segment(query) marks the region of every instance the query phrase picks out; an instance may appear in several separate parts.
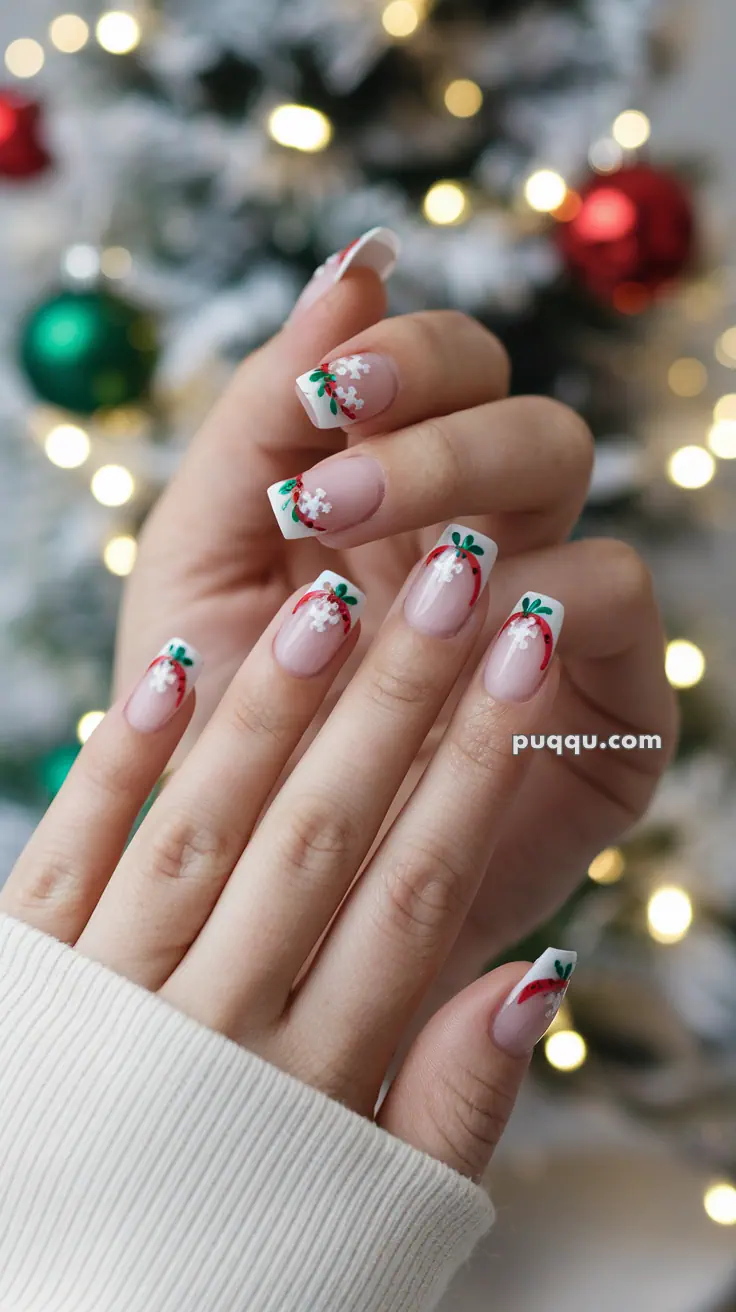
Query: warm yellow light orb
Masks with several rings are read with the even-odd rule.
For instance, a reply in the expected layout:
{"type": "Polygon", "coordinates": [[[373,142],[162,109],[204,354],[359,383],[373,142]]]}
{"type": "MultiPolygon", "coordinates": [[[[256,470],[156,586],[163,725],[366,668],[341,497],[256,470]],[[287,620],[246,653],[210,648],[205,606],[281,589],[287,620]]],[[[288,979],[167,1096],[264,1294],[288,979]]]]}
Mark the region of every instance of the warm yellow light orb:
{"type": "Polygon", "coordinates": [[[664,886],[653,893],[649,900],[647,908],[647,917],[649,933],[658,943],[669,944],[680,941],[688,931],[692,922],[693,912],[691,900],[685,890],[676,886],[664,886]]]}
{"type": "Polygon", "coordinates": [[[43,68],[45,57],[43,49],[37,41],[29,38],[19,38],[10,43],[6,49],[4,58],[6,67],[11,74],[18,78],[29,78],[34,76],[43,68]]]}
{"type": "Polygon", "coordinates": [[[736,459],[736,420],[724,420],[719,420],[710,428],[707,439],[707,443],[711,452],[720,459],[736,459]]]}
{"type": "Polygon", "coordinates": [[[678,486],[687,489],[696,489],[704,486],[713,478],[716,468],[713,456],[704,447],[689,445],[676,450],[670,457],[667,464],[667,473],[670,480],[678,486]]]}
{"type": "Polygon", "coordinates": [[[109,247],[103,250],[100,257],[100,267],[103,274],[110,279],[120,279],[125,277],[129,274],[132,267],[132,257],[130,251],[123,247],[109,247]]]}
{"type": "Polygon", "coordinates": [[[525,197],[531,208],[539,212],[552,212],[560,206],[564,200],[567,192],[567,186],[560,174],[554,171],[545,169],[536,171],[527,179],[524,190],[525,197]]]}
{"type": "Polygon", "coordinates": [[[419,24],[421,16],[418,7],[409,0],[393,0],[384,8],[381,21],[386,32],[391,36],[398,38],[407,38],[415,31],[419,24]]]}
{"type": "Polygon", "coordinates": [[[736,325],[725,330],[718,339],[715,348],[715,354],[718,361],[727,368],[736,368],[736,325]]]}
{"type": "Polygon", "coordinates": [[[736,1187],[728,1181],[714,1183],[705,1191],[703,1203],[706,1214],[717,1224],[727,1226],[736,1225],[736,1187]]]}
{"type": "Polygon", "coordinates": [[[77,736],[79,741],[83,744],[87,742],[93,732],[97,727],[105,716],[105,712],[100,710],[93,710],[84,714],[80,719],[77,725],[77,736]]]}
{"type": "Polygon", "coordinates": [[[76,14],[61,14],[50,23],[49,34],[51,41],[58,50],[64,53],[75,53],[81,50],[86,44],[89,38],[89,27],[86,21],[76,14]]]}
{"type": "Polygon", "coordinates": [[[612,132],[614,138],[619,145],[625,149],[636,149],[642,146],[649,138],[651,131],[651,125],[647,116],[639,110],[627,110],[618,115],[613,125],[612,132]]]}
{"type": "Polygon", "coordinates": [[[132,496],[135,489],[134,479],[129,471],[124,466],[110,464],[100,467],[95,473],[91,481],[91,491],[95,498],[103,505],[111,507],[119,506],[127,502],[132,496]]]}
{"type": "Polygon", "coordinates": [[[78,426],[70,424],[60,424],[51,429],[45,440],[44,447],[46,455],[51,462],[61,468],[72,469],[81,466],[86,460],[90,453],[90,441],[86,432],[78,426]]]}
{"type": "Polygon", "coordinates": [[[603,849],[593,860],[588,867],[588,876],[595,882],[602,884],[611,884],[620,879],[623,873],[625,864],[623,855],[620,849],[615,847],[603,849]]]}
{"type": "Polygon", "coordinates": [[[274,109],[269,116],[267,126],[270,135],[279,145],[307,152],[316,152],[325,148],[330,142],[332,135],[332,126],[328,118],[321,112],[311,107],[294,104],[284,104],[274,109]]]}
{"type": "Polygon", "coordinates": [[[115,536],[108,541],[103,551],[103,560],[108,570],[116,576],[124,577],[130,574],[133,568],[137,553],[137,541],[130,535],[125,534],[115,536]]]}
{"type": "Polygon", "coordinates": [[[423,210],[426,218],[431,222],[437,225],[450,225],[459,221],[464,214],[467,206],[467,197],[463,188],[456,183],[449,181],[443,181],[433,185],[426,194],[423,203],[423,210]]]}
{"type": "Polygon", "coordinates": [[[583,1038],[578,1032],[569,1029],[555,1031],[548,1035],[545,1042],[545,1055],[549,1063],[556,1069],[567,1072],[578,1069],[585,1061],[587,1054],[587,1047],[583,1038]]]}
{"type": "Polygon", "coordinates": [[[97,40],[101,47],[109,53],[121,55],[129,53],[137,47],[141,38],[141,30],[139,22],[131,13],[124,11],[108,11],[99,18],[95,30],[97,40]]]}
{"type": "Polygon", "coordinates": [[[683,357],[674,361],[668,371],[668,381],[670,389],[677,395],[683,397],[693,397],[699,395],[704,389],[707,384],[708,376],[704,365],[698,359],[691,357],[683,357]]]}
{"type": "Polygon", "coordinates": [[[706,666],[704,654],[695,644],[685,639],[675,639],[668,643],[665,656],[665,672],[670,685],[679,689],[685,689],[696,685],[703,677],[706,666]]]}
{"type": "Polygon", "coordinates": [[[467,79],[456,79],[449,83],[445,90],[444,101],[447,110],[453,115],[460,118],[473,117],[480,109],[483,102],[483,95],[481,89],[474,81],[467,79]]]}

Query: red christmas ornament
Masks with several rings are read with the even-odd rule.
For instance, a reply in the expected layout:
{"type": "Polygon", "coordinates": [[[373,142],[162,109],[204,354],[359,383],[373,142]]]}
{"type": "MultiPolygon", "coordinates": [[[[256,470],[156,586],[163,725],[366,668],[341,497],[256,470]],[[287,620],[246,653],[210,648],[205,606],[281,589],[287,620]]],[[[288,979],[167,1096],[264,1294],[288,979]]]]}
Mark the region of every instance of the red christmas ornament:
{"type": "Polygon", "coordinates": [[[13,91],[3,90],[0,94],[0,178],[26,179],[36,176],[50,166],[51,160],[41,137],[42,116],[41,105],[13,91]]]}
{"type": "Polygon", "coordinates": [[[691,198],[678,179],[644,164],[637,164],[605,177],[595,177],[579,192],[579,201],[567,222],[559,223],[558,242],[568,267],[594,295],[610,301],[623,310],[641,309],[664,285],[678,277],[690,261],[694,247],[694,218],[691,198]]]}

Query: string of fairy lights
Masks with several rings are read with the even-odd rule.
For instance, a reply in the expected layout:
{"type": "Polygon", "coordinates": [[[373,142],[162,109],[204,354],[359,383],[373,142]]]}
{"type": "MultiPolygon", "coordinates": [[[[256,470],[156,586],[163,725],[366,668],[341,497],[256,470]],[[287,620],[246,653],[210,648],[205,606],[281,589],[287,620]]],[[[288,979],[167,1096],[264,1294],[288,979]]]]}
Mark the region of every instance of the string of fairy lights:
{"type": "MultiPolygon", "coordinates": [[[[31,79],[41,72],[51,48],[60,54],[76,55],[94,40],[108,54],[123,56],[134,52],[145,37],[146,17],[124,9],[103,11],[93,29],[80,15],[61,13],[48,27],[48,45],[28,36],[14,39],[3,53],[6,71],[16,79],[31,79]]],[[[672,450],[665,466],[666,477],[679,488],[698,491],[715,477],[718,461],[736,460],[736,391],[719,397],[705,439],[672,450]]],[[[333,137],[333,125],[324,113],[307,105],[284,103],[274,107],[265,115],[264,128],[274,143],[285,149],[314,153],[327,149],[333,137]]],[[[43,447],[49,460],[63,470],[77,470],[94,463],[97,431],[94,420],[85,428],[75,417],[42,412],[43,447]]],[[[650,139],[651,123],[643,111],[632,107],[617,115],[608,134],[592,142],[587,160],[598,174],[613,174],[650,139]]],[[[685,888],[670,883],[653,889],[646,906],[646,929],[655,942],[664,946],[679,943],[689,931],[694,915],[692,900],[685,888]]],[[[557,170],[538,167],[523,181],[520,203],[552,222],[568,222],[579,211],[580,197],[557,170]]],[[[428,188],[421,205],[426,222],[440,226],[462,225],[472,215],[474,198],[468,186],[455,178],[440,178],[428,188]]],[[[577,1070],[587,1061],[586,1039],[575,1029],[569,1006],[563,1004],[546,1038],[543,1050],[550,1065],[563,1074],[577,1070]]],[[[71,277],[90,277],[100,273],[112,280],[125,278],[132,267],[132,254],[120,246],[101,250],[80,243],[64,253],[64,268],[71,277]]],[[[99,464],[90,475],[90,493],[102,506],[115,509],[125,506],[136,496],[136,479],[127,467],[118,462],[99,464]]],[[[665,665],[668,680],[675,689],[690,689],[704,677],[706,662],[703,652],[691,641],[677,637],[667,644],[665,665]]],[[[385,33],[395,41],[409,41],[428,15],[431,0],[389,0],[379,15],[385,33]]],[[[701,359],[682,356],[668,365],[667,382],[672,393],[681,399],[701,396],[709,383],[709,369],[701,359]]],[[[474,116],[483,108],[483,90],[472,79],[458,76],[440,89],[445,112],[460,119],[474,116]]],[[[719,1225],[736,1225],[736,1185],[730,1180],[711,1181],[703,1195],[706,1214],[719,1225]]],[[[104,544],[102,555],[106,566],[114,575],[127,576],[135,565],[136,539],[128,532],[115,532],[104,544]]],[[[607,848],[589,865],[589,878],[600,885],[613,884],[626,876],[626,859],[620,848],[607,848]]],[[[144,431],[147,421],[145,411],[127,405],[104,420],[117,434],[144,431]]],[[[721,333],[713,346],[717,364],[736,371],[736,324],[721,333]]],[[[77,727],[79,742],[85,742],[105,713],[93,709],[82,716],[77,727]]],[[[617,308],[627,313],[637,309],[622,302],[617,308]]]]}

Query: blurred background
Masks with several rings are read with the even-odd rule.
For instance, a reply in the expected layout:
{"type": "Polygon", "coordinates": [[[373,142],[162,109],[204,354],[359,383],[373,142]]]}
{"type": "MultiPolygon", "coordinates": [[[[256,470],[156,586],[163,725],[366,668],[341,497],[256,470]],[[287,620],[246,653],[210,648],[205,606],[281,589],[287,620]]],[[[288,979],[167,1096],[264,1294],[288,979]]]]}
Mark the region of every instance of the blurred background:
{"type": "Polygon", "coordinates": [[[596,473],[578,534],[614,534],[635,543],[653,568],[668,626],[667,671],[683,705],[683,746],[648,816],[622,848],[601,852],[561,915],[513,954],[571,942],[582,957],[571,998],[535,1059],[535,1072],[492,1173],[500,1223],[448,1296],[448,1308],[536,1312],[595,1307],[596,1312],[725,1312],[736,1309],[736,892],[734,760],[736,612],[736,144],[732,66],[736,24],[734,0],[301,0],[140,0],[114,10],[92,0],[28,0],[0,14],[0,873],[0,882],[105,707],[120,582],[133,566],[139,526],[233,365],[279,326],[313,267],[370,226],[386,223],[403,237],[403,255],[390,287],[393,311],[454,304],[479,317],[503,337],[512,356],[514,391],[552,394],[583,412],[597,437],[596,473]]]}

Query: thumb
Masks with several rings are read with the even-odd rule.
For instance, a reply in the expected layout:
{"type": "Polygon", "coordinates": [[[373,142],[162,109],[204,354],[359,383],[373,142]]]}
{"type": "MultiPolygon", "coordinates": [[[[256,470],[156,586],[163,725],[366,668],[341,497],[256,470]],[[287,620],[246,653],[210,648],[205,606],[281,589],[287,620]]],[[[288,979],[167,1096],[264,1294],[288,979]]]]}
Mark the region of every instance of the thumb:
{"type": "Polygon", "coordinates": [[[444,1006],[427,1024],[413,1044],[381,1108],[378,1121],[390,1133],[467,1176],[478,1179],[484,1172],[509,1118],[537,1041],[544,1035],[560,1005],[576,960],[575,952],[548,948],[526,972],[522,963],[507,964],[480,978],[444,1006]]]}

